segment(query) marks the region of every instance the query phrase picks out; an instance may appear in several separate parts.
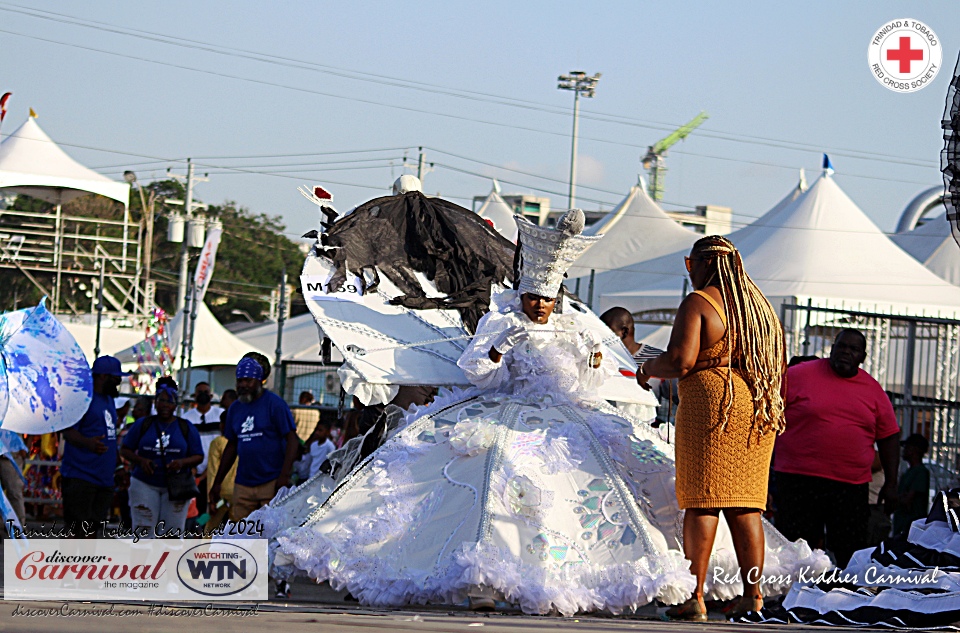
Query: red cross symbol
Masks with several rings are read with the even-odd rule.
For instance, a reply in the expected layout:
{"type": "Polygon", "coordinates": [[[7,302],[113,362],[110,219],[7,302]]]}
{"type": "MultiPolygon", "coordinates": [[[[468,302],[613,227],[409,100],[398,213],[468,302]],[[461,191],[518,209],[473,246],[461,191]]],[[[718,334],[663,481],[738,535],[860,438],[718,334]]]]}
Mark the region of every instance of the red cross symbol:
{"type": "Polygon", "coordinates": [[[887,49],[887,59],[890,61],[899,61],[899,73],[906,74],[910,73],[911,61],[922,61],[924,57],[923,49],[911,49],[910,44],[910,36],[899,37],[899,49],[887,49]]]}

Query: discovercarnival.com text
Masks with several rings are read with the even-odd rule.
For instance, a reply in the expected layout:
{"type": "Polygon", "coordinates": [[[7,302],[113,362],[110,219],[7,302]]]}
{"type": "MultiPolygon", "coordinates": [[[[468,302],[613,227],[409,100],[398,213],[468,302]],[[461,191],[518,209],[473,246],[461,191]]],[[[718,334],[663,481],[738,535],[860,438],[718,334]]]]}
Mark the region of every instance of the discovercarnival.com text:
{"type": "Polygon", "coordinates": [[[259,616],[258,604],[232,609],[217,608],[209,603],[202,607],[172,607],[157,603],[136,607],[120,606],[113,604],[100,606],[92,605],[75,606],[66,602],[57,607],[32,607],[17,603],[11,612],[11,617],[136,617],[140,616],[167,617],[244,617],[259,616]]]}

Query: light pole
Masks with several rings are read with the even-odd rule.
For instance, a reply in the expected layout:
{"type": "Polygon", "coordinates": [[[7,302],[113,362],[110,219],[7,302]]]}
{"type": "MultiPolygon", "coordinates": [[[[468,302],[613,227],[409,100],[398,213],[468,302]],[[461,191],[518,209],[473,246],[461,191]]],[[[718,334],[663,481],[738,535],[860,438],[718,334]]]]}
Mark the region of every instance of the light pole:
{"type": "Polygon", "coordinates": [[[575,208],[577,151],[579,115],[579,101],[581,94],[585,97],[590,98],[594,96],[596,86],[601,76],[601,72],[591,76],[582,71],[573,71],[566,75],[558,76],[558,89],[565,90],[572,90],[575,94],[573,124],[568,203],[568,208],[575,208]]]}
{"type": "MultiPolygon", "coordinates": [[[[156,196],[155,192],[151,191],[149,206],[147,203],[143,188],[134,172],[127,170],[123,175],[126,182],[137,187],[141,199],[143,219],[145,220],[146,227],[146,243],[144,251],[145,268],[144,285],[145,292],[148,304],[152,304],[153,298],[147,290],[150,286],[151,276],[154,221],[154,213],[156,196]]],[[[148,305],[147,310],[153,305],[148,305]]]]}

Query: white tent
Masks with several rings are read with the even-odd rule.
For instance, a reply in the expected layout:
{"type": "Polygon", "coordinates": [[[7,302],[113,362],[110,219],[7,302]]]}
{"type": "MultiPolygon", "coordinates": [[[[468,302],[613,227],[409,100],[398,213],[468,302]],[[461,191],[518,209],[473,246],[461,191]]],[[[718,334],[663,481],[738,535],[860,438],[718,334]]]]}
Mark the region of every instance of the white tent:
{"type": "Polygon", "coordinates": [[[926,267],[943,279],[955,285],[960,285],[960,248],[951,233],[951,228],[944,213],[936,218],[926,221],[922,226],[892,236],[892,240],[926,267]]]}
{"type": "MultiPolygon", "coordinates": [[[[193,340],[192,363],[193,367],[221,366],[231,366],[236,364],[245,353],[252,351],[259,352],[272,359],[272,353],[241,339],[223,327],[205,304],[201,303],[198,309],[193,340]]],[[[167,342],[171,351],[176,358],[175,368],[179,370],[184,318],[184,312],[180,311],[167,325],[167,342]]],[[[138,353],[135,345],[114,354],[123,364],[134,365],[138,362],[138,353]]]]}
{"type": "MultiPolygon", "coordinates": [[[[894,244],[839,187],[829,175],[822,175],[809,189],[789,200],[790,196],[752,224],[730,235],[731,240],[741,252],[746,269],[776,307],[786,301],[806,302],[811,299],[816,305],[947,316],[960,312],[960,289],[939,278],[894,244]]],[[[620,305],[634,312],[677,308],[680,299],[682,277],[678,274],[673,278],[652,277],[646,286],[633,291],[603,294],[601,308],[620,305]]],[[[661,260],[672,261],[682,270],[682,251],[661,260]]]]}
{"type": "MultiPolygon", "coordinates": [[[[579,297],[589,300],[588,278],[591,270],[595,271],[593,297],[599,297],[603,294],[637,288],[637,273],[647,268],[642,263],[666,254],[688,249],[700,235],[683,227],[667,215],[648,195],[642,185],[633,186],[623,201],[602,219],[585,230],[588,235],[603,234],[603,238],[578,260],[568,272],[569,279],[581,277],[579,284],[579,297]]],[[[573,290],[576,284],[568,281],[567,286],[573,290]]]]}
{"type": "Polygon", "coordinates": [[[516,244],[518,231],[514,218],[515,212],[503,199],[499,193],[499,185],[494,181],[493,188],[477,212],[479,216],[491,222],[494,228],[505,238],[516,244]]]}
{"type": "MultiPolygon", "coordinates": [[[[116,352],[128,349],[133,345],[143,340],[144,333],[142,329],[106,327],[102,325],[100,335],[100,349],[101,355],[112,355],[116,352]]],[[[73,335],[88,361],[92,363],[95,358],[94,352],[96,345],[96,325],[92,324],[77,322],[61,321],[66,329],[73,335]]]]}
{"type": "MultiPolygon", "coordinates": [[[[323,335],[312,314],[306,313],[285,321],[283,327],[282,352],[281,361],[321,363],[321,342],[323,335]]],[[[252,346],[261,349],[276,349],[278,322],[268,322],[241,332],[235,336],[252,346]]],[[[331,351],[331,360],[335,362],[342,361],[339,351],[334,347],[331,351]]],[[[275,351],[267,356],[274,360],[275,351]]]]}
{"type": "MultiPolygon", "coordinates": [[[[690,243],[672,252],[612,271],[603,275],[604,286],[608,291],[594,293],[594,304],[599,306],[601,312],[609,308],[620,304],[615,301],[606,301],[603,296],[645,289],[655,285],[668,285],[679,301],[679,297],[686,285],[687,277],[682,257],[688,254],[693,242],[701,236],[696,235],[690,243]]],[[[790,204],[807,188],[802,176],[800,182],[766,214],[773,214],[790,204]]],[[[581,279],[581,291],[583,282],[581,279]]]]}
{"type": "Polygon", "coordinates": [[[129,202],[130,184],[116,182],[81,165],[64,152],[39,126],[34,117],[30,118],[0,144],[0,188],[9,189],[15,192],[37,198],[59,205],[87,193],[94,193],[119,201],[126,207],[129,202]]]}

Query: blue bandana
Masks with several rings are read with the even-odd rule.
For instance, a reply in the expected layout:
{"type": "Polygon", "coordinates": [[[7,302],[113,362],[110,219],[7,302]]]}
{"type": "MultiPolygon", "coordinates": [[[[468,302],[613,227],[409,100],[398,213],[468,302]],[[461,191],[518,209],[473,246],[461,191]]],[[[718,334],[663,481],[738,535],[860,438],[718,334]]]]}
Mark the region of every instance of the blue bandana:
{"type": "Polygon", "coordinates": [[[176,403],[178,399],[178,393],[176,389],[171,386],[167,384],[163,384],[156,387],[156,395],[158,396],[163,393],[170,397],[173,403],[176,403]]]}
{"type": "Polygon", "coordinates": [[[262,380],[263,374],[262,368],[258,362],[252,358],[243,358],[238,364],[236,370],[236,379],[249,378],[253,378],[257,380],[262,380]]]}

